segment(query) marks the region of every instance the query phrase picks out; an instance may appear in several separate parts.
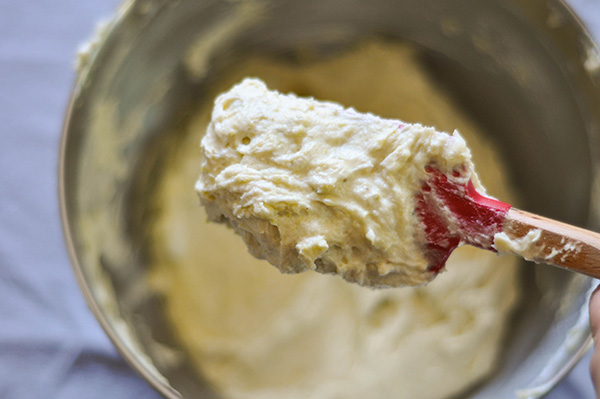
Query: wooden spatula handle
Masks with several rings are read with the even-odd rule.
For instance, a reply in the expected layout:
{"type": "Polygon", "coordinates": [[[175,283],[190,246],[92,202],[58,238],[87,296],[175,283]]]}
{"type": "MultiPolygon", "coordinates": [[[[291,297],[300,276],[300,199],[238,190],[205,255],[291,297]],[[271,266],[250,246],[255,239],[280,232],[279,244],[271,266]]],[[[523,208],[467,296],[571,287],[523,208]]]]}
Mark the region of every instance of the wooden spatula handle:
{"type": "Polygon", "coordinates": [[[503,232],[512,243],[507,246],[497,239],[495,244],[500,252],[506,251],[514,253],[535,262],[550,264],[572,270],[596,278],[600,278],[600,234],[543,217],[517,209],[512,208],[507,212],[503,227],[503,232]]]}

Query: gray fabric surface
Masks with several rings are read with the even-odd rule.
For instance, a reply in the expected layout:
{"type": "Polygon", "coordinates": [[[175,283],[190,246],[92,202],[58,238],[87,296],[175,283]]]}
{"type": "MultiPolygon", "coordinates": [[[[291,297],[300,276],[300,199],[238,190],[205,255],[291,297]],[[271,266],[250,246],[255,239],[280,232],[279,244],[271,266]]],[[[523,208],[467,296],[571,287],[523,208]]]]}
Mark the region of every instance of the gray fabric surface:
{"type": "MultiPolygon", "coordinates": [[[[96,21],[110,16],[118,0],[32,0],[16,1],[0,0],[0,399],[55,398],[65,399],[78,398],[155,398],[160,397],[125,364],[103,332],[87,307],[73,275],[64,246],[60,224],[57,196],[57,158],[62,121],[74,75],[72,66],[77,46],[93,33],[96,21]]],[[[588,375],[589,355],[549,397],[553,399],[568,398],[590,399],[594,397],[588,375]]],[[[600,39],[600,8],[598,0],[573,0],[572,2],[600,39]]]]}

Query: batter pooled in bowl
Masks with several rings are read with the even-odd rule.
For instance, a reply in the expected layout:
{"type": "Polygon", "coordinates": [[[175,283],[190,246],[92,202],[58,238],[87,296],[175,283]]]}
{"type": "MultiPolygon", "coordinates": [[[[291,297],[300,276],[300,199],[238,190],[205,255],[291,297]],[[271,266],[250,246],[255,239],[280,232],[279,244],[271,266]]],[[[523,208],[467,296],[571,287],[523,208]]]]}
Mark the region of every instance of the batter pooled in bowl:
{"type": "MultiPolygon", "coordinates": [[[[213,97],[202,107],[186,129],[186,142],[179,145],[157,188],[155,199],[159,212],[152,232],[156,258],[152,274],[152,284],[164,293],[166,306],[174,328],[199,370],[224,398],[299,399],[380,399],[399,398],[442,399],[457,395],[490,375],[497,363],[506,327],[517,298],[518,286],[516,259],[465,246],[456,250],[447,264],[447,271],[425,287],[392,289],[376,291],[348,283],[337,277],[311,272],[295,275],[282,274],[270,265],[251,256],[242,241],[223,225],[205,222],[206,216],[193,191],[200,163],[199,142],[209,123],[213,97]]],[[[222,81],[215,94],[226,90],[246,76],[255,76],[265,81],[270,88],[337,102],[356,109],[410,122],[419,122],[447,131],[457,128],[468,143],[481,180],[492,195],[514,202],[508,190],[498,158],[477,128],[427,77],[410,47],[373,43],[329,60],[296,65],[259,59],[247,61],[222,81]]]]}

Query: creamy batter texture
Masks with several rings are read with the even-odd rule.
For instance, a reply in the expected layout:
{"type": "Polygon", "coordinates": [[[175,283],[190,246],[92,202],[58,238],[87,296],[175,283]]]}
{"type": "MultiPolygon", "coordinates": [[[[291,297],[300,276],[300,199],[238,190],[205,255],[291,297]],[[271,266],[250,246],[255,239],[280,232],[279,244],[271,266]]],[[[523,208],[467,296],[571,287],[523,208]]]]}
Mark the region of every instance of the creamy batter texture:
{"type": "Polygon", "coordinates": [[[499,233],[494,236],[494,248],[500,253],[517,253],[525,259],[531,261],[533,261],[542,252],[543,248],[542,246],[537,246],[536,244],[540,238],[542,233],[540,229],[533,229],[525,236],[519,239],[512,239],[504,232],[499,233]]]}
{"type": "Polygon", "coordinates": [[[463,184],[472,179],[471,153],[457,131],[450,135],[422,125],[381,118],[333,103],[270,91],[259,79],[246,79],[216,99],[210,123],[201,144],[202,157],[201,174],[195,187],[211,221],[226,223],[241,235],[254,256],[267,260],[285,273],[296,273],[311,270],[340,275],[348,281],[371,287],[421,285],[433,279],[436,274],[426,256],[424,227],[415,210],[417,203],[415,197],[428,177],[426,168],[433,165],[446,175],[458,174],[463,184]]]}
{"type": "MultiPolygon", "coordinates": [[[[449,398],[480,382],[492,372],[497,361],[509,318],[518,298],[518,276],[515,256],[500,257],[490,252],[466,246],[457,249],[447,263],[447,271],[425,287],[375,290],[348,283],[337,277],[311,272],[295,275],[282,274],[272,266],[251,256],[243,242],[224,225],[209,223],[193,189],[200,165],[199,142],[210,120],[212,99],[199,109],[186,130],[185,142],[178,146],[157,188],[155,200],[159,209],[152,233],[156,251],[151,284],[164,293],[166,307],[174,328],[200,372],[225,398],[280,399],[365,399],[413,398],[430,399],[449,398]]],[[[368,112],[409,122],[420,122],[444,131],[459,130],[470,147],[480,177],[490,194],[514,202],[502,173],[501,163],[478,129],[425,75],[412,48],[393,44],[371,43],[328,60],[297,65],[265,59],[248,60],[216,87],[214,94],[225,91],[246,76],[255,76],[281,92],[292,92],[355,107],[358,112],[368,112]]]]}

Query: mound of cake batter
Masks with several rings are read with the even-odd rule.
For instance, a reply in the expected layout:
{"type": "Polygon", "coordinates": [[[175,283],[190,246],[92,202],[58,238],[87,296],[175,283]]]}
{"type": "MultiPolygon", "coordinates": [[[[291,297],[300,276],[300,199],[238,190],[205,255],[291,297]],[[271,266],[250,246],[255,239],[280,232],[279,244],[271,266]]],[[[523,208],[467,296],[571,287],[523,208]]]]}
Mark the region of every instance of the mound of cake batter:
{"type": "Polygon", "coordinates": [[[436,131],[432,128],[391,119],[385,119],[336,104],[269,90],[261,80],[247,78],[216,99],[211,121],[201,142],[202,162],[196,189],[210,219],[230,226],[243,238],[251,253],[259,259],[266,259],[284,273],[297,273],[310,270],[339,275],[351,282],[378,288],[425,284],[438,275],[427,256],[424,224],[415,211],[418,203],[415,197],[428,177],[427,169],[434,165],[447,176],[465,183],[474,176],[470,152],[459,133],[449,134],[436,131]]]}

